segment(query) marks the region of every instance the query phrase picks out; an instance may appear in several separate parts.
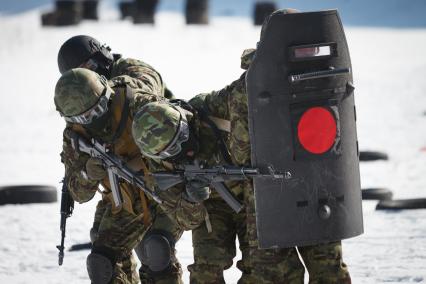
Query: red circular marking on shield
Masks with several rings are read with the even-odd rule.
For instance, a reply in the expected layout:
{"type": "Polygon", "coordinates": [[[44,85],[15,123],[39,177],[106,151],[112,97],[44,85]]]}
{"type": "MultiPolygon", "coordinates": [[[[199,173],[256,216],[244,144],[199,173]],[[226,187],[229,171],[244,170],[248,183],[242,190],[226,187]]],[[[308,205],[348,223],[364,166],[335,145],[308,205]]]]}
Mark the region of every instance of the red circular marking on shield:
{"type": "Polygon", "coordinates": [[[336,121],[332,113],[327,109],[323,107],[312,107],[304,112],[299,121],[297,132],[298,138],[302,146],[309,152],[316,154],[321,154],[329,150],[333,145],[335,141],[337,130],[336,121]]]}

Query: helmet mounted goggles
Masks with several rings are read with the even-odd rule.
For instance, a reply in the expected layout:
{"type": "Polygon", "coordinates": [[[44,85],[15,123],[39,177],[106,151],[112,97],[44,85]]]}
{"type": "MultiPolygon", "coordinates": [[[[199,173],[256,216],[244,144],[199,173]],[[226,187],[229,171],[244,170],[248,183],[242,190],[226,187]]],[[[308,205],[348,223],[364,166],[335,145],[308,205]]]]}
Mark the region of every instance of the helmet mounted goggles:
{"type": "Polygon", "coordinates": [[[104,76],[100,76],[102,83],[105,87],[102,94],[97,102],[89,109],[77,115],[69,116],[64,116],[65,121],[78,124],[86,125],[90,124],[94,120],[104,115],[108,110],[108,103],[112,93],[111,89],[107,87],[107,81],[104,76]]]}

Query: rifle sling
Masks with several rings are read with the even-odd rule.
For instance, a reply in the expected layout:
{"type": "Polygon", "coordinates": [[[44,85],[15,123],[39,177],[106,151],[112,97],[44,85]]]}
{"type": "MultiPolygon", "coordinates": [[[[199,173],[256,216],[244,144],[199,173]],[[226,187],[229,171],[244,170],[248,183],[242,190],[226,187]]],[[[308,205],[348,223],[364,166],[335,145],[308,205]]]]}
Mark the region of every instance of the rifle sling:
{"type": "Polygon", "coordinates": [[[213,131],[217,139],[217,144],[222,154],[222,156],[225,161],[228,165],[232,165],[233,163],[227,147],[224,141],[220,131],[216,124],[214,123],[208,114],[209,113],[208,108],[205,102],[204,101],[203,108],[203,109],[198,110],[201,120],[202,120],[208,124],[213,131]]]}
{"type": "MultiPolygon", "coordinates": [[[[143,222],[146,228],[147,227],[148,228],[152,222],[151,219],[150,212],[145,194],[142,190],[139,189],[141,202],[143,211],[143,222]]],[[[149,174],[149,171],[145,163],[141,158],[141,164],[143,171],[144,177],[146,184],[151,183],[151,178],[149,174]]]]}
{"type": "Polygon", "coordinates": [[[118,124],[118,126],[112,138],[110,143],[113,144],[120,138],[124,131],[127,125],[128,117],[129,117],[130,109],[129,103],[131,98],[132,92],[132,91],[128,85],[126,83],[126,86],[123,105],[121,111],[121,115],[120,120],[118,124]]]}

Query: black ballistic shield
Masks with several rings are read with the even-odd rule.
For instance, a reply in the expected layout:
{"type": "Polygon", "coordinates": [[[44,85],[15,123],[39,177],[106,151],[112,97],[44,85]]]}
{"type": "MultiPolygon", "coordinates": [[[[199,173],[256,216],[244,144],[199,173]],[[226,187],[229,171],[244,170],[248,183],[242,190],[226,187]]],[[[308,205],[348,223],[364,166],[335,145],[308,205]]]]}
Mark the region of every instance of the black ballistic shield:
{"type": "Polygon", "coordinates": [[[326,11],[288,14],[278,11],[272,14],[264,24],[255,57],[247,73],[247,85],[249,109],[249,125],[252,153],[252,165],[260,169],[261,173],[273,171],[284,175],[284,179],[275,179],[268,177],[254,177],[258,237],[261,248],[285,247],[311,245],[349,238],[363,233],[363,226],[355,110],[350,56],[343,28],[337,10],[326,11]]]}

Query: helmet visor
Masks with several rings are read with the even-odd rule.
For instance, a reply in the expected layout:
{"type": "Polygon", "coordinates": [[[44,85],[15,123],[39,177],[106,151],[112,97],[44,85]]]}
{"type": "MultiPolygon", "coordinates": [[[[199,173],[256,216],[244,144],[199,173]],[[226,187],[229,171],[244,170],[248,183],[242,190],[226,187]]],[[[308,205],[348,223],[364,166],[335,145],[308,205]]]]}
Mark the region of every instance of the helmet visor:
{"type": "Polygon", "coordinates": [[[109,88],[105,87],[104,92],[104,93],[99,99],[97,103],[88,110],[80,114],[73,116],[65,116],[64,118],[67,122],[81,124],[86,125],[92,123],[93,120],[100,117],[105,114],[108,110],[108,103],[112,92],[109,88]]]}

